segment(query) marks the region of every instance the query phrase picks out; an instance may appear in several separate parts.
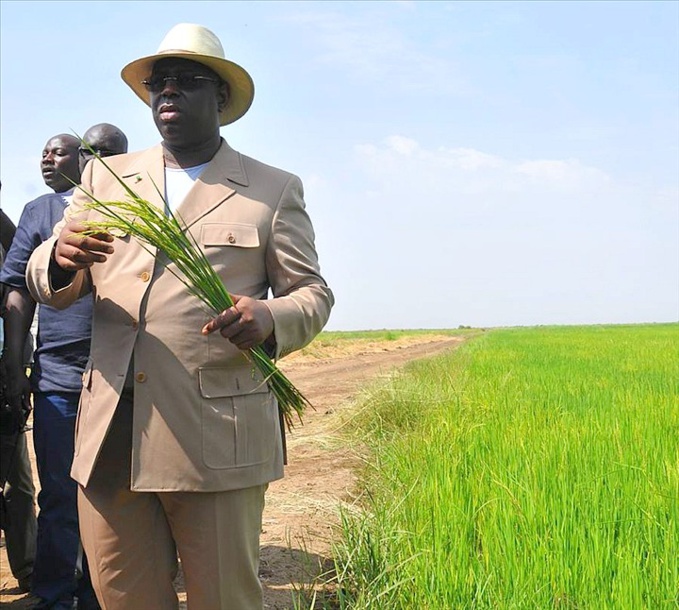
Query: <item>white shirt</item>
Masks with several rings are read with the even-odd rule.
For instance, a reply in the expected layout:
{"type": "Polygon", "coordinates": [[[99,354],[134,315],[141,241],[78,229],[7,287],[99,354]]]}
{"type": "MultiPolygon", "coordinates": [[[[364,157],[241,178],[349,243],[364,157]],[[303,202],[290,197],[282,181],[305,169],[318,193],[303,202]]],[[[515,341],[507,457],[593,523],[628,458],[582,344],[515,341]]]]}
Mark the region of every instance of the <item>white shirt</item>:
{"type": "Polygon", "coordinates": [[[174,212],[183,201],[197,179],[208,164],[210,162],[188,168],[175,168],[165,167],[165,199],[168,209],[174,212]]]}

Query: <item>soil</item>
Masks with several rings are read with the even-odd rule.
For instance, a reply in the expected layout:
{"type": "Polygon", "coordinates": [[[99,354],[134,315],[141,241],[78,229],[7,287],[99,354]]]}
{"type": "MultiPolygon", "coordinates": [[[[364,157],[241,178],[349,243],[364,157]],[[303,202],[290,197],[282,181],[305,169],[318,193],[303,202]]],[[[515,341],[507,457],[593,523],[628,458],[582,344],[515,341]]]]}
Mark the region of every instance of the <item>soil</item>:
{"type": "MultiPolygon", "coordinates": [[[[338,521],[339,507],[352,502],[359,459],[354,451],[343,442],[340,432],[346,415],[367,383],[389,375],[397,368],[412,360],[430,356],[458,346],[464,338],[432,334],[407,336],[387,341],[343,341],[337,345],[312,351],[305,350],[287,357],[279,365],[314,406],[305,416],[303,425],[298,424],[287,435],[288,462],[284,479],[272,483],[267,492],[261,539],[261,556],[260,575],[264,591],[264,609],[269,610],[293,610],[292,597],[295,591],[311,592],[316,589],[318,577],[331,569],[331,546],[334,528],[338,521]]],[[[9,570],[3,537],[0,543],[0,606],[9,610],[28,610],[36,600],[30,594],[21,594],[9,570]]],[[[180,608],[186,608],[181,573],[175,584],[180,598],[180,608]]]]}

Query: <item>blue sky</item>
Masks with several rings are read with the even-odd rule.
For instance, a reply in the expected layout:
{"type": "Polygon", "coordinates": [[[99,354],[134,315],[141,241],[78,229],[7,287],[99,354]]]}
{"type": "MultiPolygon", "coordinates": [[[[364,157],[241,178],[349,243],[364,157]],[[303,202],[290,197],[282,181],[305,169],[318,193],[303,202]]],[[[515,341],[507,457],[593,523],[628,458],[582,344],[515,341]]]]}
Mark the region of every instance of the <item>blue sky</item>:
{"type": "Polygon", "coordinates": [[[0,3],[0,82],[2,207],[16,223],[24,203],[47,191],[38,170],[40,151],[51,134],[81,132],[97,122],[112,122],[126,131],[133,151],[159,142],[149,111],[118,77],[128,61],[153,53],[168,30],[178,22],[202,23],[221,38],[227,56],[249,70],[257,86],[254,104],[245,117],[221,133],[239,151],[298,174],[304,182],[308,209],[315,225],[322,270],[338,299],[327,329],[450,328],[460,325],[487,326],[658,322],[679,320],[679,2],[616,2],[7,2],[0,3]]]}

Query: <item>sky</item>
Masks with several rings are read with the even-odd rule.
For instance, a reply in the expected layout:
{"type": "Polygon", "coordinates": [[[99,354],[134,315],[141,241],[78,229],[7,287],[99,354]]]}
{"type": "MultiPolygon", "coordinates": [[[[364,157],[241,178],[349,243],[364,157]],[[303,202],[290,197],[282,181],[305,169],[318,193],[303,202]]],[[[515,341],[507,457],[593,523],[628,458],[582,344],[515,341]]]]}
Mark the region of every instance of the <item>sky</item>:
{"type": "Polygon", "coordinates": [[[244,117],[220,133],[238,151],[298,175],[304,183],[306,204],[314,225],[322,273],[337,297],[327,330],[398,329],[671,322],[679,320],[679,1],[575,2],[182,2],[21,2],[0,1],[0,170],[2,207],[16,223],[26,202],[48,191],[39,172],[40,151],[52,134],[83,132],[98,122],[111,122],[127,133],[132,151],[160,142],[150,111],[119,78],[121,68],[132,60],[154,53],[170,27],[181,22],[198,23],[215,31],[228,57],[249,71],[257,88],[253,105],[244,117]]]}

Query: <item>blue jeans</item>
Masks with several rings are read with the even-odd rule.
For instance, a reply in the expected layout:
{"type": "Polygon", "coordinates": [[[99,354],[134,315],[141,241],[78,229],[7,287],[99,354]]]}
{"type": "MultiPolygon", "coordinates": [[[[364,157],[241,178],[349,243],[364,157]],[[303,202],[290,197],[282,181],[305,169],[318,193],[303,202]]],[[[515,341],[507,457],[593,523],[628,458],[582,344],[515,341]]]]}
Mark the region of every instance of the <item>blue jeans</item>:
{"type": "Polygon", "coordinates": [[[90,580],[86,561],[81,549],[77,509],[77,484],[70,476],[74,450],[74,435],[79,393],[34,393],[33,435],[37,467],[41,488],[38,497],[39,510],[38,521],[37,552],[33,572],[32,593],[41,599],[35,609],[71,610],[76,596],[79,609],[99,608],[90,580]]]}

